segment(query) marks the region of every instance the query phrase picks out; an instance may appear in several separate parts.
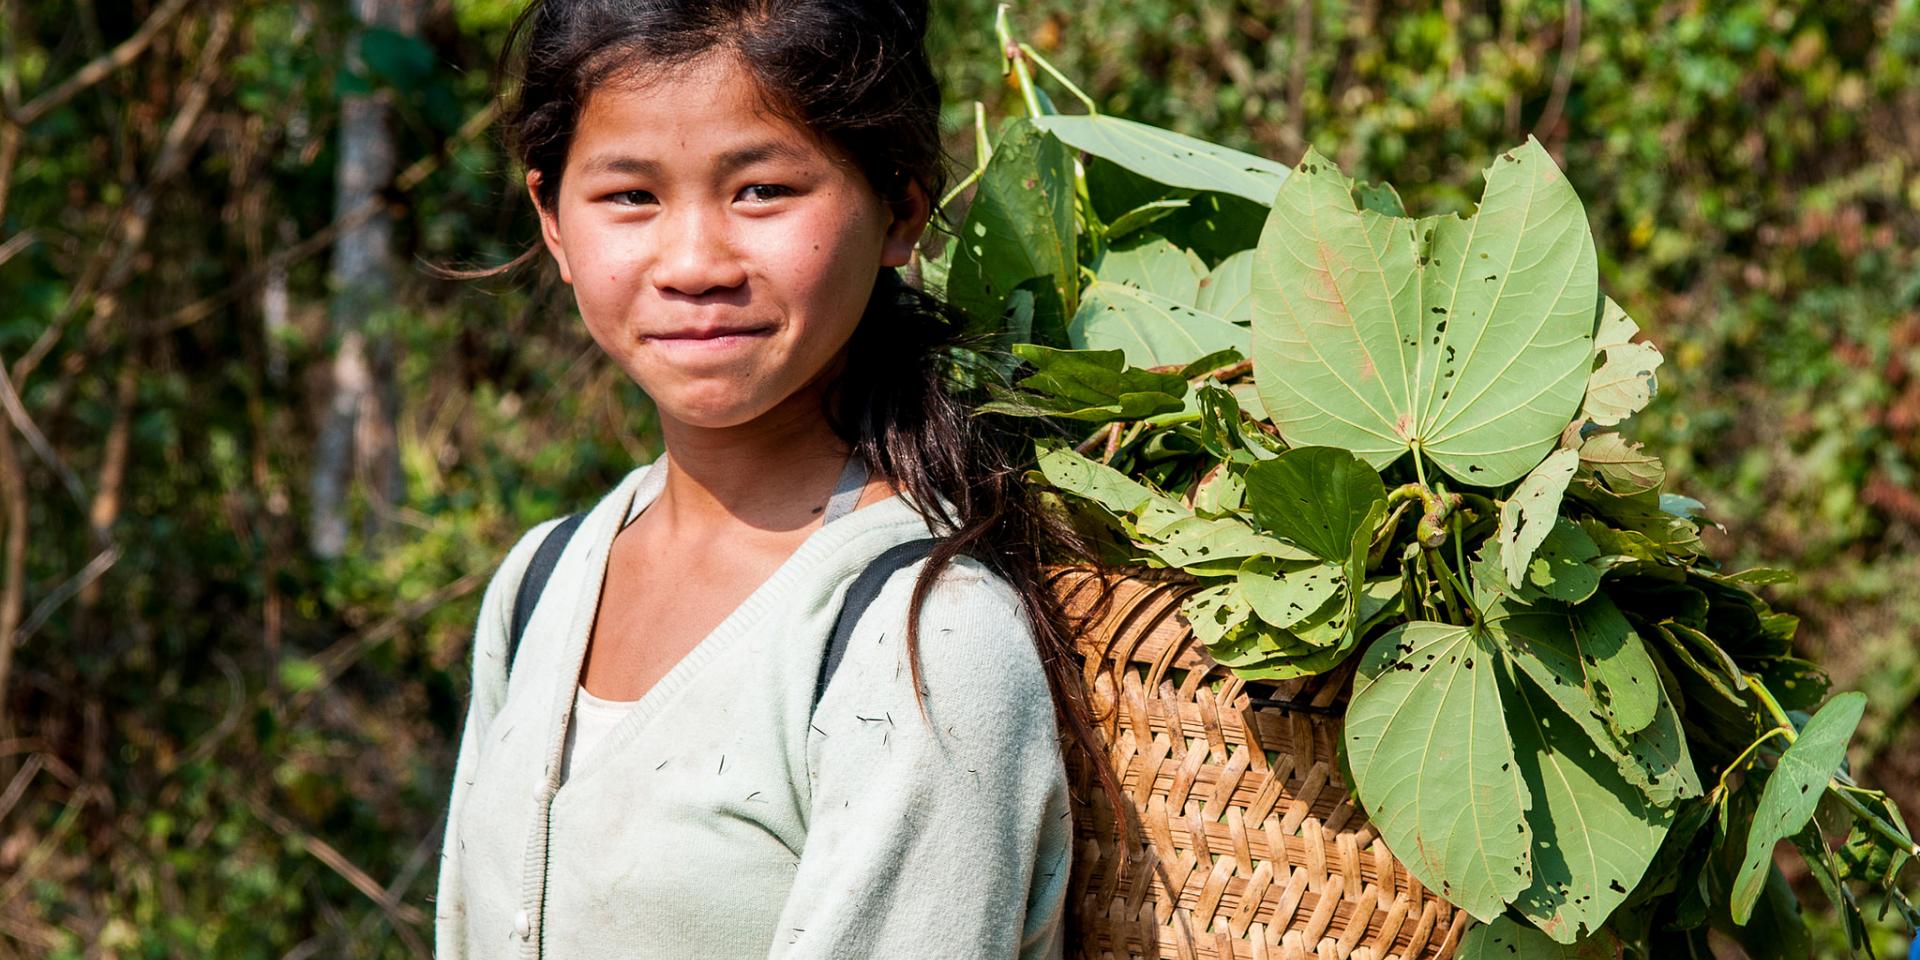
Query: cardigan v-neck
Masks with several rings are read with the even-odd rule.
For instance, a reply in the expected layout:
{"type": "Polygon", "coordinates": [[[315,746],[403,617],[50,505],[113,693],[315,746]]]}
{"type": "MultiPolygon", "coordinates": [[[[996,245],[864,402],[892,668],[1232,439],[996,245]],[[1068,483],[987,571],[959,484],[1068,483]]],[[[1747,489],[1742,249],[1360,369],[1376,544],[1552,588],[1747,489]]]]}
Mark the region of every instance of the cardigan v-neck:
{"type": "Polygon", "coordinates": [[[720,958],[941,957],[1042,959],[1059,956],[1071,832],[1065,775],[1046,678],[1016,593],[981,564],[962,557],[937,579],[921,615],[919,659],[928,717],[923,722],[912,694],[903,641],[907,603],[920,563],[896,573],[858,622],[836,677],[815,709],[812,689],[834,615],[852,577],[891,545],[935,534],[902,496],[888,497],[814,530],[776,571],[660,680],[561,787],[559,759],[610,546],[649,468],[635,470],[583,519],[534,610],[509,681],[503,661],[514,589],[548,524],[533,529],[510,553],[489,587],[476,634],[473,696],[456,771],[437,901],[437,951],[440,958],[711,957],[720,958]]]}
{"type": "MultiPolygon", "coordinates": [[[[753,617],[765,601],[755,601],[764,591],[781,589],[774,582],[828,526],[854,512],[859,490],[868,474],[859,460],[850,458],[822,515],[821,522],[783,562],[714,628],[691,647],[661,678],[634,700],[620,702],[626,704],[625,715],[602,736],[599,754],[615,750],[648,722],[661,699],[652,695],[672,681],[671,691],[688,682],[684,673],[696,673],[738,634],[735,616],[753,617]]],[[[587,628],[580,645],[579,656],[571,675],[575,677],[576,699],[594,624],[601,603],[605,603],[612,539],[664,492],[664,457],[647,467],[627,497],[628,505],[619,513],[622,518],[609,538],[599,564],[600,582],[593,587],[595,600],[587,614],[587,628]]],[[[591,759],[568,762],[566,736],[562,731],[558,763],[561,782],[579,779],[595,765],[591,759]]],[[[874,501],[867,509],[876,509],[891,500],[898,500],[897,495],[874,501]]],[[[571,713],[562,723],[571,723],[571,713]]]]}

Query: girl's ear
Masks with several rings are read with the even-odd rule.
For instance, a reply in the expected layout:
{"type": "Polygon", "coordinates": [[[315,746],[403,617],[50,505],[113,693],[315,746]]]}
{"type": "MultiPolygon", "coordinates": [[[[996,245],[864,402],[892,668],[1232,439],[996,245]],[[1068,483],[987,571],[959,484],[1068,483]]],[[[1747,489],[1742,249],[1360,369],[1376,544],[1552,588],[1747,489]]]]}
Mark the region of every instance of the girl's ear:
{"type": "Polygon", "coordinates": [[[908,181],[904,197],[886,205],[893,217],[887,227],[882,254],[882,266],[891,267],[905,266],[909,261],[915,245],[921,237],[931,215],[931,202],[922,184],[917,179],[908,181]]]}
{"type": "Polygon", "coordinates": [[[557,210],[549,210],[541,201],[540,192],[541,176],[537,170],[529,170],[526,175],[526,185],[531,199],[539,216],[542,238],[550,254],[555,261],[563,281],[571,286],[572,278],[564,248],[561,242],[557,219],[557,210]]]}

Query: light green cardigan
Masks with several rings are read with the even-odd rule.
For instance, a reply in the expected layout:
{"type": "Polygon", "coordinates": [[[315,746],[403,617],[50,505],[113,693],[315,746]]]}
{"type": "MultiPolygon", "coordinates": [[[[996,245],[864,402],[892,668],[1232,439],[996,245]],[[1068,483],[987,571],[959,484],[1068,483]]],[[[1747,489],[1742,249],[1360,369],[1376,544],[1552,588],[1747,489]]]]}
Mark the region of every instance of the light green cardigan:
{"type": "Polygon", "coordinates": [[[531,530],[510,552],[486,592],[474,642],[474,690],[459,752],[436,901],[436,953],[443,960],[650,958],[1059,958],[1072,833],[1065,772],[1045,676],[1015,591],[978,562],[963,557],[938,580],[922,613],[919,653],[929,726],[914,705],[904,647],[906,605],[919,562],[893,576],[857,624],[843,662],[815,712],[810,709],[818,669],[841,596],[857,572],[894,544],[931,535],[927,525],[898,495],[859,509],[815,530],[774,574],[674,667],[561,785],[557,776],[567,722],[610,547],[648,467],[634,471],[590,512],[566,548],[533,614],[509,683],[504,659],[515,587],[551,522],[531,530]]]}

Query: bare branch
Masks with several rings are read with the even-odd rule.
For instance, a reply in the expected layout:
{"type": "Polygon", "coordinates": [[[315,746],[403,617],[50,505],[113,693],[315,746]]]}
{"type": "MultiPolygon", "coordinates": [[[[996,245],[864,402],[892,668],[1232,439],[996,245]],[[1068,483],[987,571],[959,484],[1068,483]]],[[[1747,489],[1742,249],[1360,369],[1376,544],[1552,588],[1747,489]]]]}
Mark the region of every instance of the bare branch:
{"type": "Polygon", "coordinates": [[[89,498],[79,478],[60,459],[44,435],[32,420],[15,388],[12,378],[8,374],[4,364],[0,362],[0,402],[14,428],[24,436],[37,455],[58,475],[70,494],[83,509],[87,507],[89,498]]]}
{"type": "Polygon", "coordinates": [[[149,17],[133,35],[112,49],[86,64],[65,80],[38,95],[15,111],[7,119],[16,126],[28,127],[47,113],[140,57],[163,28],[191,4],[191,0],[168,0],[149,17]]]}
{"type": "MultiPolygon", "coordinates": [[[[159,324],[159,332],[166,332],[190,326],[208,318],[243,295],[273,272],[323,252],[330,248],[340,234],[365,222],[385,209],[385,200],[375,199],[360,205],[299,242],[276,252],[257,268],[243,275],[225,289],[179,308],[159,324]]],[[[497,105],[491,104],[469,117],[439,151],[416,160],[394,178],[394,187],[402,192],[412,189],[443,166],[454,149],[484,132],[497,116],[497,105]]]]}
{"type": "Polygon", "coordinates": [[[22,644],[45,623],[60,606],[93,583],[119,559],[119,547],[109,546],[94,556],[86,566],[48,594],[36,605],[33,611],[14,633],[12,642],[17,645],[22,644]]]}
{"type": "Polygon", "coordinates": [[[1577,64],[1583,16],[1582,0],[1566,0],[1561,47],[1548,103],[1534,129],[1534,136],[1544,141],[1552,137],[1554,128],[1558,125],[1568,96],[1574,70],[1577,64]]]}
{"type": "Polygon", "coordinates": [[[260,797],[250,795],[245,799],[255,815],[281,835],[299,841],[306,851],[343,878],[379,907],[385,913],[396,932],[414,955],[425,960],[431,955],[416,929],[427,920],[417,907],[399,901],[373,877],[328,843],[300,829],[287,818],[269,807],[260,797]]]}

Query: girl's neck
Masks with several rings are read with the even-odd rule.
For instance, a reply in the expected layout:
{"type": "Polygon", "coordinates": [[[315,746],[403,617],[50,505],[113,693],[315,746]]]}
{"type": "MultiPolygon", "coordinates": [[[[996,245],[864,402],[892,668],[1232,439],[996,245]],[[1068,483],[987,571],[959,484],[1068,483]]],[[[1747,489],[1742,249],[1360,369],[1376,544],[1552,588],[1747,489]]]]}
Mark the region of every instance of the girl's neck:
{"type": "Polygon", "coordinates": [[[770,533],[793,532],[816,521],[845,465],[850,449],[832,430],[824,415],[821,387],[814,385],[796,392],[767,413],[747,423],[725,428],[698,427],[660,415],[669,466],[665,486],[649,513],[657,510],[668,529],[689,533],[744,526],[770,533]]]}

